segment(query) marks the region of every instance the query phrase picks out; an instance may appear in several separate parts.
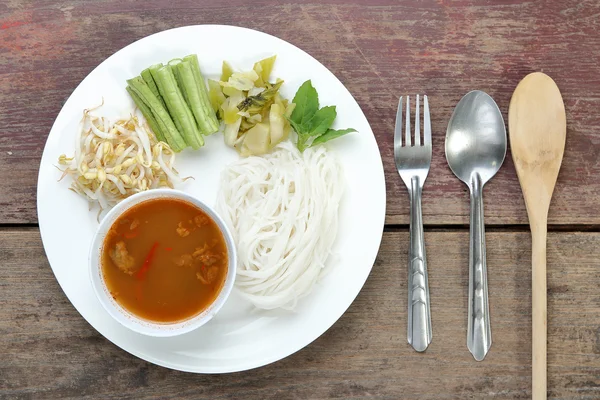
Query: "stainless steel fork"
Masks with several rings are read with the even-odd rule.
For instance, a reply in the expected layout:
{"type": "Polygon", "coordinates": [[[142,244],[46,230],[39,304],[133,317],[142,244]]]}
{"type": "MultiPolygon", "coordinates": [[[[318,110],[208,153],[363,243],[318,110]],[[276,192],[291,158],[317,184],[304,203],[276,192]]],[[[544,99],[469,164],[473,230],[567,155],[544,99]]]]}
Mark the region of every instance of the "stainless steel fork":
{"type": "Polygon", "coordinates": [[[396,166],[399,174],[407,187],[410,198],[410,244],[408,256],[408,342],[417,351],[421,352],[426,350],[432,339],[429,290],[425,247],[424,240],[421,201],[422,189],[430,168],[432,153],[431,128],[428,99],[423,95],[423,141],[421,141],[420,124],[420,96],[416,95],[416,102],[414,146],[411,141],[410,106],[410,97],[406,95],[406,109],[404,143],[402,139],[402,116],[403,100],[401,96],[397,112],[394,139],[394,153],[396,166]]]}

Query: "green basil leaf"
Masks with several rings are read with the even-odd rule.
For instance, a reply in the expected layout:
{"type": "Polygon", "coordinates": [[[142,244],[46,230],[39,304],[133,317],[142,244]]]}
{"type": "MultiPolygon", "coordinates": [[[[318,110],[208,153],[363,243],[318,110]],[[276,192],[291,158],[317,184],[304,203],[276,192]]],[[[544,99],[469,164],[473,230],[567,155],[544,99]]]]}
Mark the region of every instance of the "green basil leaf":
{"type": "Polygon", "coordinates": [[[356,130],[352,128],[347,128],[349,129],[344,129],[338,130],[328,129],[326,133],[318,137],[312,142],[311,146],[312,146],[324,143],[333,139],[335,139],[344,135],[353,132],[357,132],[356,130]]]}

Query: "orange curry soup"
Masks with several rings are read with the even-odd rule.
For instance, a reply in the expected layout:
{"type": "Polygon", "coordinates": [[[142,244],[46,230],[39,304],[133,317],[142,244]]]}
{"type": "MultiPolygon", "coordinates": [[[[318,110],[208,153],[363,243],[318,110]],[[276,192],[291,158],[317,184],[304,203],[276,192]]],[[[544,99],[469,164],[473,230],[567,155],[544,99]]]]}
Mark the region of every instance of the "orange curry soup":
{"type": "Polygon", "coordinates": [[[112,225],[104,241],[101,262],[104,279],[113,298],[124,308],[140,318],[154,322],[171,323],[188,319],[202,312],[215,300],[224,283],[228,266],[227,250],[224,237],[216,223],[202,210],[187,201],[163,198],[144,201],[123,213],[112,225]]]}

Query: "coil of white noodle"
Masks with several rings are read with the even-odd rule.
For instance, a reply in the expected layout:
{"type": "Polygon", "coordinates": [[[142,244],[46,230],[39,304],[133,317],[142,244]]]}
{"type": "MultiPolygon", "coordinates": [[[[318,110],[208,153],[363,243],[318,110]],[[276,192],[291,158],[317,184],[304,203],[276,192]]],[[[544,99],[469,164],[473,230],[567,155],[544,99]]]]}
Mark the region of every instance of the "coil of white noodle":
{"type": "Polygon", "coordinates": [[[324,147],[310,148],[300,153],[293,143],[285,142],[279,144],[273,153],[260,157],[248,157],[229,165],[223,173],[216,207],[231,229],[237,245],[238,255],[238,265],[236,283],[242,294],[258,308],[267,309],[279,308],[294,309],[298,299],[308,294],[317,280],[322,276],[337,233],[339,204],[343,193],[344,184],[341,166],[334,155],[327,152],[324,147]]]}

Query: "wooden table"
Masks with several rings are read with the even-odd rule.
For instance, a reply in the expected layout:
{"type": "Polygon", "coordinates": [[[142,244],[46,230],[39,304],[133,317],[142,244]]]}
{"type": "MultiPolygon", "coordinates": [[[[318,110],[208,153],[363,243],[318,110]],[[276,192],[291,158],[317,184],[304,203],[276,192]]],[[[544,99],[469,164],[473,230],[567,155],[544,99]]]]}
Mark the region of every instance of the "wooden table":
{"type": "Polygon", "coordinates": [[[168,1],[164,0],[36,1],[6,0],[0,7],[0,285],[0,397],[11,398],[245,398],[268,399],[344,398],[430,399],[529,398],[531,393],[530,242],[525,209],[510,154],[485,191],[490,298],[494,343],[484,363],[475,362],[466,348],[468,253],[468,193],[447,167],[443,151],[445,129],[455,103],[469,90],[482,89],[494,97],[506,116],[510,96],[521,77],[538,69],[554,77],[566,102],[568,129],[565,157],[551,210],[548,258],[548,347],[549,397],[559,399],[600,399],[600,386],[600,174],[600,4],[596,1],[419,1],[403,0],[286,2],[251,0],[168,1]],[[168,370],[135,358],[107,341],[85,322],[68,301],[53,276],[42,247],[36,217],[36,183],[38,167],[47,134],[64,101],[84,77],[105,58],[131,42],[161,30],[192,24],[230,24],[253,28],[275,35],[309,52],[340,78],[361,105],[376,134],[386,171],[388,197],[386,227],[380,252],[367,284],[345,315],[317,341],[286,359],[260,369],[228,375],[195,375],[168,370]],[[408,195],[396,173],[392,157],[392,136],[398,95],[424,93],[430,96],[434,142],[432,169],[424,191],[423,206],[430,274],[434,339],[426,354],[416,354],[406,343],[406,276],[408,195]]]}

